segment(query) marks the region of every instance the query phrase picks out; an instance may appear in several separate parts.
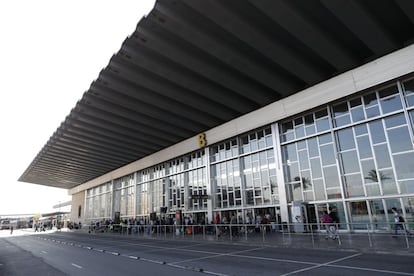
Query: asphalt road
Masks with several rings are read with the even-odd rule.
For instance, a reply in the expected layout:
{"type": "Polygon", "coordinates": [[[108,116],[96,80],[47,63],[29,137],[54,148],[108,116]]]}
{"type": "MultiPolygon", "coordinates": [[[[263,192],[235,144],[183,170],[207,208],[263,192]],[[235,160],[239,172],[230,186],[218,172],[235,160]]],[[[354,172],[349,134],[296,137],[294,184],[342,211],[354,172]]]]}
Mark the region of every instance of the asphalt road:
{"type": "Polygon", "coordinates": [[[349,250],[332,250],[289,248],[281,248],[251,244],[245,245],[225,243],[173,240],[166,240],[143,238],[134,238],[122,236],[110,236],[78,233],[62,232],[45,234],[27,235],[0,239],[0,275],[143,275],[206,275],[352,275],[414,275],[414,264],[412,255],[370,254],[349,250]],[[12,260],[9,256],[16,256],[12,260]],[[22,261],[19,256],[24,256],[22,261]]]}

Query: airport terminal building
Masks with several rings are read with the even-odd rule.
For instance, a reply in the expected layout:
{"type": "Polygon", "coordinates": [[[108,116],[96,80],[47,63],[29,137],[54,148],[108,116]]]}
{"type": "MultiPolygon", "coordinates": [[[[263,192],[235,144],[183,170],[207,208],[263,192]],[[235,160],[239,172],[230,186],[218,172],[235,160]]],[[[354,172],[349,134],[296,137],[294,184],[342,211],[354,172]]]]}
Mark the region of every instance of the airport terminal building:
{"type": "Polygon", "coordinates": [[[403,0],[387,1],[365,1],[325,0],[295,1],[270,0],[252,1],[157,0],[153,10],[137,24],[137,29],[123,42],[119,51],[112,58],[20,178],[21,181],[64,188],[72,195],[72,221],[88,222],[117,217],[145,219],[175,217],[179,214],[190,217],[197,223],[210,223],[218,212],[222,218],[236,215],[239,223],[250,222],[261,216],[269,215],[272,222],[283,223],[305,222],[318,224],[323,210],[333,206],[337,208],[343,227],[353,229],[364,228],[367,223],[393,223],[391,208],[395,206],[408,221],[414,221],[414,1],[403,0]]]}

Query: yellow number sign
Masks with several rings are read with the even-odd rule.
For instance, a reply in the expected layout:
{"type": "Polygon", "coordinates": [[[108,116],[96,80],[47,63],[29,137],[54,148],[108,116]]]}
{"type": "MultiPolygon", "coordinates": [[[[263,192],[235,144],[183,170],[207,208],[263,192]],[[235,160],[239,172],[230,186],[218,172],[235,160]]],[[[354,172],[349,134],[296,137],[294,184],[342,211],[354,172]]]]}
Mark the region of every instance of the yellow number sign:
{"type": "Polygon", "coordinates": [[[206,137],[205,133],[201,133],[197,135],[198,139],[198,143],[200,148],[202,148],[206,146],[207,144],[206,137]]]}

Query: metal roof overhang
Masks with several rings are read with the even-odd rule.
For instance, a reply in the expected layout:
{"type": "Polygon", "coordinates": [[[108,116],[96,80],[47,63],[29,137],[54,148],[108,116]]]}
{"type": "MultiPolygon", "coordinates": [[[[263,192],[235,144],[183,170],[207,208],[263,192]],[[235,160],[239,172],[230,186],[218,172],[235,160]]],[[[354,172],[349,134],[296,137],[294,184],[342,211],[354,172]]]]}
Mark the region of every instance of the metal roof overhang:
{"type": "Polygon", "coordinates": [[[309,0],[305,1],[293,0],[286,1],[274,0],[158,0],[150,13],[138,23],[137,28],[123,43],[119,52],[112,57],[107,67],[100,74],[19,179],[21,181],[69,189],[209,129],[283,98],[308,87],[413,43],[414,35],[414,1],[408,0],[381,1],[371,0],[309,0]]]}

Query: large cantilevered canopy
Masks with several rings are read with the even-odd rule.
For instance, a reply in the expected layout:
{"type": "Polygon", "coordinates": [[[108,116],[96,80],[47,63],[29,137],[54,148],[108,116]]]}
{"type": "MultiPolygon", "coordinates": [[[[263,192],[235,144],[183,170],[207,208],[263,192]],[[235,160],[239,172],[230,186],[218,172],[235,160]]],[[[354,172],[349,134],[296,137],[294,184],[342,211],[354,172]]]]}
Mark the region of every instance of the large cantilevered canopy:
{"type": "Polygon", "coordinates": [[[158,0],[150,13],[138,23],[137,28],[123,43],[119,52],[111,58],[107,67],[100,74],[19,179],[21,181],[69,189],[218,125],[252,111],[367,62],[413,43],[414,39],[414,1],[410,0],[305,0],[158,0]]]}

